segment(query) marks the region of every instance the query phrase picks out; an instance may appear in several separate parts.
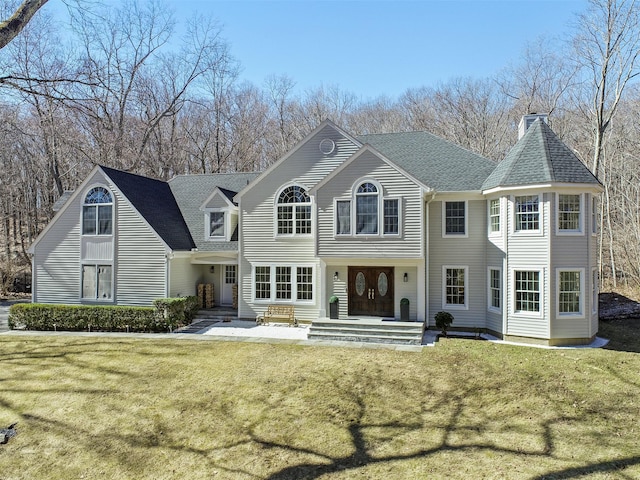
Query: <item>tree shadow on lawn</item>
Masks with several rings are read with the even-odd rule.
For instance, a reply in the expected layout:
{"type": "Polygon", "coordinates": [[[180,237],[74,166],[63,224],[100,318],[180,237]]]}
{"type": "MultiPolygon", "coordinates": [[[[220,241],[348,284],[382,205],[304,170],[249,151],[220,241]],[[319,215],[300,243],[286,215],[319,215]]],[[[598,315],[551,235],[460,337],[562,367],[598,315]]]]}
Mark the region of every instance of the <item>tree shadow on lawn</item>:
{"type": "MultiPolygon", "coordinates": [[[[554,395],[552,385],[537,392],[547,397],[534,400],[548,404],[545,415],[530,422],[520,416],[527,416],[526,407],[513,413],[512,422],[481,409],[485,390],[510,392],[498,397],[509,408],[520,401],[499,376],[489,385],[474,383],[474,373],[460,369],[452,372],[448,387],[429,385],[429,374],[424,374],[424,383],[417,385],[413,376],[390,385],[380,385],[380,376],[365,373],[361,367],[337,379],[328,379],[324,393],[327,397],[308,402],[308,409],[319,409],[314,418],[320,419],[346,439],[338,450],[346,454],[326,453],[332,449],[318,445],[311,439],[296,436],[283,440],[273,427],[305,415],[303,411],[286,412],[282,418],[272,418],[270,411],[282,412],[281,406],[290,396],[304,395],[293,386],[289,392],[266,388],[248,401],[259,413],[248,418],[246,410],[233,402],[218,404],[215,397],[200,405],[185,403],[189,408],[217,410],[213,418],[221,418],[227,428],[239,433],[224,445],[215,445],[215,425],[197,423],[202,419],[185,415],[177,428],[170,417],[155,417],[149,412],[143,428],[123,432],[115,419],[112,427],[98,437],[92,428],[79,428],[71,418],[45,416],[46,408],[35,412],[6,399],[11,393],[0,390],[0,408],[15,414],[34,431],[45,432],[66,443],[65,447],[99,452],[99,456],[121,465],[126,473],[137,472],[138,464],[157,448],[197,458],[205,470],[222,472],[230,476],[271,480],[314,479],[330,474],[359,471],[368,467],[412,460],[444,462],[438,454],[456,454],[472,463],[482,451],[487,458],[509,457],[513,462],[539,464],[535,471],[547,471],[527,478],[579,478],[595,472],[612,472],[640,464],[640,456],[629,455],[618,459],[581,463],[559,452],[556,443],[566,425],[581,429],[574,440],[582,435],[595,434],[587,428],[592,419],[588,411],[568,409],[565,402],[573,402],[575,398],[560,399],[554,395]],[[209,441],[204,445],[194,446],[183,434],[185,429],[211,429],[209,441]],[[367,400],[370,388],[386,388],[391,392],[389,404],[372,406],[367,400]],[[258,452],[247,466],[225,460],[226,454],[237,450],[258,452]],[[270,455],[281,463],[265,473],[254,465],[270,455]],[[339,408],[334,412],[331,396],[341,397],[335,403],[339,408]],[[405,404],[391,404],[401,398],[407,399],[405,404]],[[557,469],[562,464],[572,466],[557,469]],[[72,443],[67,441],[72,432],[72,443]]],[[[63,356],[42,346],[14,354],[1,354],[0,359],[19,362],[28,357],[60,360],[71,363],[77,370],[91,369],[101,373],[99,361],[89,365],[75,358],[73,353],[94,351],[100,342],[78,342],[63,356]]],[[[127,391],[119,392],[99,389],[71,392],[86,396],[87,405],[105,395],[126,395],[127,391]]],[[[604,447],[615,448],[614,442],[605,437],[597,439],[604,447]]],[[[133,371],[107,369],[111,373],[123,376],[134,375],[133,371]]],[[[637,394],[640,387],[628,383],[629,396],[637,394]]],[[[10,380],[19,384],[20,377],[17,371],[10,380]]],[[[42,393],[30,387],[24,390],[37,394],[42,393]]],[[[123,348],[131,348],[130,342],[123,342],[123,348]]]]}

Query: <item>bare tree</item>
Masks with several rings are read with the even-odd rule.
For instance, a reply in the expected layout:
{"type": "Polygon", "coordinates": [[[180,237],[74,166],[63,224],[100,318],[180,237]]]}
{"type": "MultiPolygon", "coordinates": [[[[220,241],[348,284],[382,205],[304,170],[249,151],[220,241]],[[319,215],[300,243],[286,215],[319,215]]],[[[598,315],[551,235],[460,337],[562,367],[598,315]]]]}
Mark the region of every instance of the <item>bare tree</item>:
{"type": "Polygon", "coordinates": [[[18,35],[29,22],[35,14],[48,0],[24,0],[16,9],[9,19],[0,22],[0,50],[8,44],[18,35]]]}
{"type": "Polygon", "coordinates": [[[580,64],[586,77],[590,100],[590,106],[585,110],[593,124],[593,157],[590,168],[595,174],[599,173],[605,134],[615,114],[627,84],[640,73],[638,58],[640,54],[640,9],[635,0],[590,0],[587,12],[579,16],[579,31],[574,40],[576,59],[580,64]]]}

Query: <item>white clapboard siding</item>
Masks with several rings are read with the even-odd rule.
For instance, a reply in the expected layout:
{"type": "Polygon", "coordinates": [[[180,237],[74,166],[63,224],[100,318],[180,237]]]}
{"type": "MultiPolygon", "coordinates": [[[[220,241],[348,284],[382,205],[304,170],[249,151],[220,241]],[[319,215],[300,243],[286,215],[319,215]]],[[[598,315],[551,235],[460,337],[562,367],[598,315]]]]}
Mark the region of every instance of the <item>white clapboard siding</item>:
{"type": "MultiPolygon", "coordinates": [[[[303,318],[317,318],[319,309],[320,277],[319,263],[315,258],[315,244],[314,235],[302,237],[288,237],[276,236],[275,195],[285,186],[295,184],[311,189],[355,152],[357,146],[330,125],[326,125],[284,160],[260,177],[254,188],[244,193],[241,199],[241,224],[240,229],[241,243],[239,282],[240,293],[239,304],[239,316],[250,318],[263,311],[268,303],[253,302],[252,277],[252,266],[256,264],[284,265],[297,264],[314,265],[315,282],[314,289],[314,301],[309,304],[296,305],[296,316],[303,318]],[[337,147],[331,154],[326,155],[321,152],[319,146],[322,139],[332,139],[337,147]]],[[[313,229],[316,229],[316,218],[313,218],[313,229]]]]}
{"type": "Polygon", "coordinates": [[[39,303],[50,303],[77,304],[80,300],[80,279],[81,275],[80,256],[80,224],[81,212],[80,201],[75,201],[59,214],[56,222],[51,224],[46,234],[40,240],[35,250],[33,259],[34,269],[33,301],[39,303]]]}
{"type": "Polygon", "coordinates": [[[201,272],[197,269],[191,263],[190,257],[186,256],[179,256],[170,260],[169,268],[170,278],[169,297],[188,296],[196,295],[196,283],[201,272]]]}
{"type": "Polygon", "coordinates": [[[434,201],[429,204],[429,274],[429,325],[435,325],[433,317],[436,313],[442,310],[448,310],[454,317],[453,327],[474,328],[486,328],[487,284],[487,267],[485,255],[486,247],[486,200],[469,200],[467,204],[468,208],[468,236],[464,238],[442,237],[442,201],[434,201]],[[443,267],[445,266],[465,266],[468,270],[468,283],[466,287],[468,310],[452,309],[443,305],[443,291],[445,280],[443,276],[443,267]]]}
{"type": "Polygon", "coordinates": [[[549,276],[553,274],[548,268],[550,260],[550,233],[551,224],[550,193],[544,193],[540,205],[542,216],[542,232],[538,234],[526,234],[522,232],[514,232],[514,206],[513,197],[509,198],[508,217],[508,234],[507,239],[508,261],[506,300],[505,305],[508,309],[507,328],[505,334],[509,335],[538,338],[548,338],[550,331],[550,280],[549,276]],[[542,281],[540,298],[542,305],[542,311],[537,315],[519,314],[514,314],[515,302],[515,283],[513,270],[528,270],[533,268],[542,270],[542,281]]]}
{"type": "MultiPolygon", "coordinates": [[[[349,258],[422,258],[422,207],[421,188],[399,171],[386,163],[370,152],[366,152],[348,165],[317,191],[318,241],[318,253],[320,257],[349,258]],[[352,209],[354,208],[352,196],[355,182],[365,178],[374,180],[379,183],[383,191],[381,195],[386,198],[400,198],[401,209],[400,236],[395,236],[335,236],[335,199],[352,200],[352,209]]],[[[378,226],[382,230],[382,223],[378,226]]]]}
{"type": "Polygon", "coordinates": [[[155,299],[162,298],[167,295],[167,247],[137,212],[119,192],[115,192],[117,200],[116,253],[116,280],[115,291],[118,305],[127,305],[151,306],[155,299]]]}

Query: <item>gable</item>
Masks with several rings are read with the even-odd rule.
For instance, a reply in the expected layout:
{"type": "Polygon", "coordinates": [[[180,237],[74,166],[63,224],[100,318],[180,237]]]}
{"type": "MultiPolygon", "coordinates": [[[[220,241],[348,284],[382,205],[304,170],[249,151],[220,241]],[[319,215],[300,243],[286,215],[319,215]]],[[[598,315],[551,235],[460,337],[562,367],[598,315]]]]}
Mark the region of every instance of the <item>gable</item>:
{"type": "MultiPolygon", "coordinates": [[[[272,195],[284,185],[294,183],[309,189],[313,187],[355,152],[362,145],[344,131],[329,121],[325,121],[287,154],[272,165],[253,183],[241,191],[235,198],[237,202],[241,198],[248,197],[248,203],[254,204],[261,201],[267,195],[272,195]]],[[[243,205],[247,207],[247,202],[243,201],[243,205]]]]}
{"type": "Polygon", "coordinates": [[[213,192],[207,199],[201,207],[201,210],[238,208],[233,202],[233,198],[237,192],[232,191],[221,187],[216,185],[213,192]]]}

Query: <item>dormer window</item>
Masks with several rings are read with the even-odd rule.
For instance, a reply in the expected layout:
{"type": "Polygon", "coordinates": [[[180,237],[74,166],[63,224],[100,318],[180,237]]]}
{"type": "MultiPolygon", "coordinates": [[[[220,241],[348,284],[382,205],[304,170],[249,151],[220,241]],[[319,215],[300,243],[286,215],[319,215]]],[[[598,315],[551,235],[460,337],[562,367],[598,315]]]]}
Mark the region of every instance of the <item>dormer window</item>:
{"type": "Polygon", "coordinates": [[[225,212],[215,212],[213,211],[209,213],[209,237],[214,238],[225,238],[225,212]]]}
{"type": "Polygon", "coordinates": [[[308,235],[312,234],[311,207],[311,199],[304,188],[296,185],[292,185],[283,189],[278,197],[276,206],[277,220],[277,234],[283,236],[308,235]]]}
{"type": "Polygon", "coordinates": [[[113,222],[113,202],[111,194],[105,187],[99,186],[89,190],[84,200],[82,212],[82,235],[111,235],[113,222]]]}

